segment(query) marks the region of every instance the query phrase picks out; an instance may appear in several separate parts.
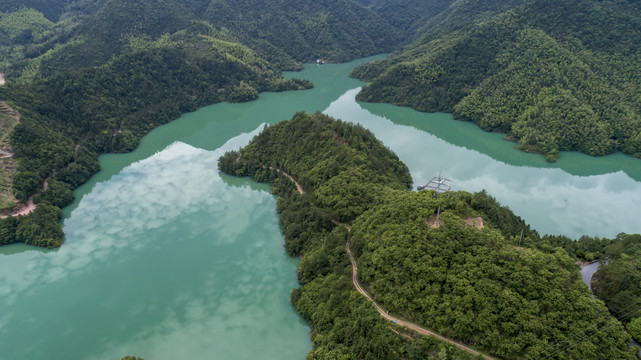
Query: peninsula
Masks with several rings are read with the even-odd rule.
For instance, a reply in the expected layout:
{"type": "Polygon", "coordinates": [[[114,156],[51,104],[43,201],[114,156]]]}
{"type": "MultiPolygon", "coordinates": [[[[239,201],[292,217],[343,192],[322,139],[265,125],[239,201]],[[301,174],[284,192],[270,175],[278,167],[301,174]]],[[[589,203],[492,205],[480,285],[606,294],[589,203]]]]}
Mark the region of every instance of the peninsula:
{"type": "MultiPolygon", "coordinates": [[[[630,339],[620,323],[608,313],[603,303],[594,300],[589,290],[582,282],[579,270],[565,250],[558,247],[546,251],[516,245],[507,222],[524,226],[521,219],[510,213],[502,213],[500,224],[490,213],[498,210],[486,193],[451,192],[437,198],[433,191],[409,191],[410,177],[406,166],[368,131],[358,126],[350,125],[321,114],[298,113],[292,119],[268,127],[245,148],[225,154],[219,161],[220,171],[238,176],[249,176],[258,181],[269,182],[278,196],[277,207],[288,253],[302,257],[298,270],[299,288],[292,292],[292,302],[312,327],[313,354],[314,358],[392,358],[418,351],[434,355],[443,349],[444,343],[421,339],[410,322],[463,346],[501,358],[553,358],[562,355],[566,358],[599,358],[634,359],[634,353],[627,345],[630,339]],[[440,227],[428,225],[440,206],[440,227]],[[471,226],[467,218],[483,218],[484,227],[471,226]],[[358,288],[371,299],[356,293],[358,288]],[[378,304],[376,309],[368,299],[378,304]]],[[[463,357],[470,356],[468,350],[460,348],[463,357]]]]}

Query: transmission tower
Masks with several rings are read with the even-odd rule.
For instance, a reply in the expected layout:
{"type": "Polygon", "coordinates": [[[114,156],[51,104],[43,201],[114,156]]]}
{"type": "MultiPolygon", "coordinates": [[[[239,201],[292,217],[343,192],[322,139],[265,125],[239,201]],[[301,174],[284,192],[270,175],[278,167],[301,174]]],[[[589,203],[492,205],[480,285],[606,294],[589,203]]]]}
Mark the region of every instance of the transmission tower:
{"type": "MultiPolygon", "coordinates": [[[[432,178],[429,182],[422,186],[418,186],[418,190],[431,189],[436,191],[436,197],[438,198],[439,194],[442,193],[447,192],[451,190],[451,186],[447,182],[452,180],[442,177],[442,173],[439,173],[439,175],[432,178]]],[[[441,207],[439,206],[437,210],[436,225],[437,227],[439,224],[439,220],[441,207]]]]}
{"type": "Polygon", "coordinates": [[[450,191],[452,187],[447,182],[452,180],[442,177],[442,173],[439,173],[439,175],[432,178],[429,182],[422,186],[418,186],[418,190],[431,189],[436,191],[437,198],[440,193],[450,191]]]}

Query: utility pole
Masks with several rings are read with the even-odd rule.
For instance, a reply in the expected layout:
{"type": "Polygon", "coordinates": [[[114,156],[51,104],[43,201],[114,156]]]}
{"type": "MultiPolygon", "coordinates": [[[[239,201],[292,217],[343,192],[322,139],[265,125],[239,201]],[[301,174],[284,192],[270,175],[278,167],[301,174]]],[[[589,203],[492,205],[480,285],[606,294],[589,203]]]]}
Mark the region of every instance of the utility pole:
{"type": "Polygon", "coordinates": [[[521,242],[523,237],[523,232],[524,230],[523,227],[521,233],[518,246],[520,247],[521,246],[521,242]]]}

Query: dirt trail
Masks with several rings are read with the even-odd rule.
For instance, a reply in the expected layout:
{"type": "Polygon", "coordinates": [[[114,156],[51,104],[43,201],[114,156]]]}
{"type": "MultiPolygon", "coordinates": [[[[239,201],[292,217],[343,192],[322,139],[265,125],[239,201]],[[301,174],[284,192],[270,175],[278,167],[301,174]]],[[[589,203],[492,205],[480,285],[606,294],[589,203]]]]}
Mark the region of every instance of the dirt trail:
{"type": "MultiPolygon", "coordinates": [[[[9,216],[16,217],[22,215],[27,215],[34,211],[36,208],[34,201],[34,194],[27,199],[26,204],[20,204],[12,211],[10,215],[0,215],[0,219],[8,218],[9,216]]],[[[48,178],[43,181],[43,190],[46,190],[48,186],[48,178]]]]}
{"type": "MultiPolygon", "coordinates": [[[[373,304],[375,308],[383,318],[398,325],[403,326],[422,335],[431,336],[435,337],[440,340],[450,344],[475,356],[480,356],[485,359],[490,360],[494,360],[494,358],[481,353],[461,343],[419,326],[413,323],[402,320],[392,316],[379,306],[374,300],[360,285],[357,274],[358,270],[355,260],[350,249],[349,234],[346,244],[346,250],[352,266],[352,281],[357,291],[373,304]]],[[[270,167],[270,169],[275,170],[283,174],[293,182],[301,195],[305,193],[301,186],[296,181],[292,176],[281,170],[270,167]]],[[[351,232],[351,226],[343,224],[332,218],[332,223],[338,226],[345,226],[350,234],[351,232]]],[[[402,336],[408,337],[406,334],[402,334],[391,328],[390,329],[394,332],[402,336]]],[[[475,221],[472,225],[478,227],[475,221]]]]}
{"type": "MultiPolygon", "coordinates": [[[[10,216],[16,217],[22,215],[27,215],[34,211],[36,207],[34,200],[34,195],[28,198],[26,203],[19,203],[9,215],[0,215],[0,219],[8,218],[10,216]]],[[[5,117],[2,119],[13,118],[16,124],[20,122],[20,113],[12,108],[4,101],[0,100],[0,117],[5,117]]],[[[4,136],[0,138],[0,159],[5,159],[12,158],[13,154],[10,146],[8,136],[4,136]]],[[[48,182],[49,178],[46,178],[43,182],[43,190],[48,189],[48,182]]],[[[74,158],[77,159],[78,145],[74,148],[74,158]]],[[[11,132],[15,124],[7,130],[11,132]]]]}
{"type": "Polygon", "coordinates": [[[273,167],[269,167],[270,170],[274,170],[280,173],[281,173],[291,180],[295,185],[298,191],[301,195],[305,194],[304,190],[303,189],[295,179],[290,175],[284,171],[273,167]]]}
{"type": "MultiPolygon", "coordinates": [[[[463,344],[412,323],[400,319],[392,316],[379,306],[373,299],[361,286],[357,277],[357,266],[354,258],[351,252],[348,239],[346,243],[346,250],[348,254],[353,268],[352,279],[354,285],[358,292],[370,301],[382,317],[389,321],[414,331],[420,334],[435,337],[440,340],[453,345],[473,355],[482,357],[485,359],[492,360],[495,359],[479,352],[463,344]]],[[[347,231],[351,230],[349,227],[347,231]]]]}
{"type": "Polygon", "coordinates": [[[30,196],[26,204],[21,204],[15,209],[13,211],[10,215],[0,215],[0,219],[3,219],[12,216],[14,217],[22,215],[26,215],[30,213],[35,210],[36,206],[33,200],[33,196],[30,196]]]}

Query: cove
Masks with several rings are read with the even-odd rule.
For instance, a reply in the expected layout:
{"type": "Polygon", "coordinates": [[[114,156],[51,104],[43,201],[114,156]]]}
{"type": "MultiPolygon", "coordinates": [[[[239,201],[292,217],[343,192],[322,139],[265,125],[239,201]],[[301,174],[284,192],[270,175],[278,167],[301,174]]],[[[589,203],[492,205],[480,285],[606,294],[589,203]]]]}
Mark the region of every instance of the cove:
{"type": "Polygon", "coordinates": [[[133,153],[100,156],[101,171],[75,191],[76,202],[63,210],[66,240],[62,248],[52,251],[38,251],[19,245],[0,248],[0,353],[1,359],[118,359],[130,353],[148,359],[303,359],[311,348],[309,329],[289,303],[290,292],[296,285],[296,260],[286,255],[276,213],[275,199],[268,186],[218,174],[216,159],[226,151],[245,145],[266,124],[289,118],[300,109],[312,112],[324,109],[344,92],[362,83],[347,76],[350,70],[366,59],[352,63],[322,67],[310,66],[303,72],[289,75],[307,77],[317,85],[313,90],[279,93],[262,93],[257,101],[241,104],[216,104],[188,114],[149,133],[133,153]]]}
{"type": "Polygon", "coordinates": [[[275,200],[267,186],[218,174],[216,160],[223,152],[243,146],[266,124],[290,118],[296,111],[321,112],[366,126],[407,164],[417,185],[440,173],[451,179],[455,189],[471,191],[486,190],[543,233],[612,236],[621,231],[641,233],[635,215],[641,213],[641,185],[634,172],[640,160],[616,157],[593,158],[579,154],[562,153],[559,163],[547,164],[540,155],[520,153],[500,135],[485,133],[471,124],[452,120],[448,114],[427,114],[389,105],[357,103],[354,98],[362,82],[347,77],[352,68],[371,58],[341,65],[306,65],[303,72],[286,74],[315,82],[313,90],[279,93],[262,93],[257,101],[241,104],[215,104],[186,115],[149,133],[133,153],[100,156],[102,170],[76,191],[76,202],[64,210],[65,245],[55,251],[39,251],[19,245],[0,248],[0,346],[1,359],[117,359],[130,353],[149,359],[303,359],[311,348],[309,329],[289,303],[289,294],[296,285],[296,260],[286,256],[275,210],[275,200]]]}

